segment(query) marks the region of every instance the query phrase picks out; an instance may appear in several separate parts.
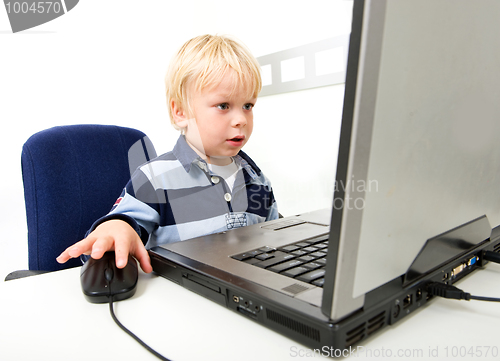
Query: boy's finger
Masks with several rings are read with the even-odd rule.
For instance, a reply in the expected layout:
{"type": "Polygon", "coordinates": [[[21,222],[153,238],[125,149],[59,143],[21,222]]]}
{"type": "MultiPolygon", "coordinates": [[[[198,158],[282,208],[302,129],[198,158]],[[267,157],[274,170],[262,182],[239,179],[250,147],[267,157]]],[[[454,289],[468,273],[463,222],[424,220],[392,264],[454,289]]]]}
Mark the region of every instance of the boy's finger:
{"type": "Polygon", "coordinates": [[[146,273],[151,273],[153,270],[151,265],[149,256],[148,255],[145,259],[140,261],[140,263],[142,270],[146,273]]]}
{"type": "Polygon", "coordinates": [[[128,261],[128,258],[130,250],[130,245],[129,241],[115,240],[115,258],[116,266],[119,268],[123,268],[127,265],[128,261]]]}
{"type": "Polygon", "coordinates": [[[69,247],[59,255],[56,259],[58,263],[66,263],[69,259],[78,257],[85,253],[89,253],[90,252],[93,241],[89,236],[87,238],[69,247]]]}
{"type": "Polygon", "coordinates": [[[151,273],[153,269],[152,268],[150,258],[148,253],[144,247],[142,246],[136,250],[136,254],[134,255],[139,262],[143,271],[146,273],[151,273]]]}
{"type": "Polygon", "coordinates": [[[65,263],[66,262],[71,258],[67,253],[65,250],[64,252],[59,255],[56,259],[57,262],[61,264],[65,263]]]}
{"type": "Polygon", "coordinates": [[[108,237],[99,237],[101,238],[97,238],[91,247],[91,252],[90,254],[93,259],[101,259],[105,252],[106,252],[113,249],[113,246],[114,240],[108,237]]]}

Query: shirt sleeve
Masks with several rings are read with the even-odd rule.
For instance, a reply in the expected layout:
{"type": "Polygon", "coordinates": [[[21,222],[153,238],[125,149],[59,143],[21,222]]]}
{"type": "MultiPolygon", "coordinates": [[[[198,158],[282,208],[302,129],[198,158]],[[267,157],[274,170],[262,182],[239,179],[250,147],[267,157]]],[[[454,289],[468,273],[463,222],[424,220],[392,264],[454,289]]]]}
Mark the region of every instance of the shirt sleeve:
{"type": "Polygon", "coordinates": [[[144,245],[148,242],[149,236],[158,225],[160,217],[158,203],[158,198],[155,190],[151,183],[141,170],[136,170],[127,184],[119,198],[118,198],[108,214],[98,219],[91,227],[87,233],[87,235],[103,222],[114,219],[119,219],[128,223],[138,234],[144,245]]]}

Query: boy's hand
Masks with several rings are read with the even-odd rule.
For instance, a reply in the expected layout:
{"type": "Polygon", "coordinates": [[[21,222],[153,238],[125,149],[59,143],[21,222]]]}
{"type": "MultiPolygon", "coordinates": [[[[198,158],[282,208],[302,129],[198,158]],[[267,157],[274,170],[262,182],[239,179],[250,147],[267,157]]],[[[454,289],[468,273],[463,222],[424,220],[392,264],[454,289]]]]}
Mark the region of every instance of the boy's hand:
{"type": "Polygon", "coordinates": [[[60,263],[64,263],[71,258],[79,257],[83,254],[90,255],[95,259],[100,259],[106,251],[115,251],[117,268],[122,268],[126,266],[129,253],[138,260],[144,272],[148,273],[152,272],[152,268],[149,256],[140,238],[134,229],[128,223],[118,219],[114,219],[102,223],[84,239],[67,248],[56,260],[60,263]]]}

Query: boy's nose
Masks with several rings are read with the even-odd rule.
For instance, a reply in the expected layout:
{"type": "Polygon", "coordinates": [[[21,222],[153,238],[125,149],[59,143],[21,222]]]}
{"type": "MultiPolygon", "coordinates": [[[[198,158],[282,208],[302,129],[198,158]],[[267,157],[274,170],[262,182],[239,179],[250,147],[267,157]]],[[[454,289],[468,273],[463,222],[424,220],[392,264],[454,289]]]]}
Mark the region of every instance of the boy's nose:
{"type": "Polygon", "coordinates": [[[234,127],[242,127],[246,125],[247,123],[247,119],[245,115],[243,114],[237,113],[233,119],[233,123],[232,121],[234,127]]]}

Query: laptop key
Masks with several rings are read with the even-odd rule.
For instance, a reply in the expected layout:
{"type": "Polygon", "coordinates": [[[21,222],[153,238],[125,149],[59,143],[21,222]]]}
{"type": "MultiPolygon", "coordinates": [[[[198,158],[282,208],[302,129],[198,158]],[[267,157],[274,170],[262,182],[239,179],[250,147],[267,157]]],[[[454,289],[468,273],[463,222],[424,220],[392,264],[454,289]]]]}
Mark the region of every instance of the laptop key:
{"type": "Polygon", "coordinates": [[[305,262],[307,262],[315,260],[315,258],[311,256],[307,255],[305,256],[301,256],[299,259],[305,262]]]}
{"type": "Polygon", "coordinates": [[[309,243],[303,242],[298,243],[294,244],[299,247],[305,247],[309,246],[309,243]]]}
{"type": "Polygon", "coordinates": [[[317,269],[319,270],[314,270],[301,275],[295,278],[297,279],[304,282],[309,283],[319,278],[324,277],[325,271],[324,269],[317,269]]]}
{"type": "Polygon", "coordinates": [[[253,265],[254,264],[258,262],[259,262],[261,261],[255,258],[250,258],[248,259],[242,261],[242,262],[253,265]]]}
{"type": "Polygon", "coordinates": [[[290,245],[288,246],[280,247],[279,250],[282,250],[288,252],[292,252],[299,249],[301,247],[298,247],[294,245],[290,245]]]}
{"type": "Polygon", "coordinates": [[[298,266],[302,264],[303,262],[299,260],[295,259],[294,259],[287,261],[273,266],[268,268],[268,270],[270,270],[274,272],[281,272],[290,268],[298,266]]]}
{"type": "Polygon", "coordinates": [[[328,242],[328,240],[323,237],[317,237],[319,238],[311,239],[303,242],[306,242],[310,244],[311,245],[320,243],[324,242],[328,242]]]}
{"type": "Polygon", "coordinates": [[[323,287],[324,283],[324,278],[319,278],[321,279],[316,279],[316,280],[312,282],[312,284],[319,287],[323,287]]]}
{"type": "Polygon", "coordinates": [[[258,249],[258,251],[260,251],[264,253],[266,253],[270,252],[275,251],[275,248],[273,248],[269,246],[265,246],[263,247],[258,249]]]}
{"type": "Polygon", "coordinates": [[[319,258],[321,259],[316,259],[314,262],[321,264],[323,266],[325,266],[327,261],[327,259],[325,258],[319,258]]]}
{"type": "Polygon", "coordinates": [[[257,266],[262,268],[266,268],[285,261],[295,258],[296,256],[292,254],[288,254],[280,251],[277,251],[273,253],[275,257],[271,258],[267,260],[256,263],[254,264],[257,266]]]}
{"type": "Polygon", "coordinates": [[[303,251],[310,252],[314,252],[319,250],[315,247],[310,246],[308,247],[302,248],[303,251]]]}
{"type": "Polygon", "coordinates": [[[318,258],[322,258],[326,256],[327,254],[328,253],[317,251],[319,252],[314,252],[309,254],[310,256],[318,258]]]}
{"type": "Polygon", "coordinates": [[[292,278],[309,271],[309,269],[300,266],[298,267],[292,268],[285,271],[280,274],[282,274],[289,277],[293,277],[292,278]]]}
{"type": "Polygon", "coordinates": [[[322,265],[318,263],[314,262],[310,262],[302,265],[302,267],[303,267],[309,270],[313,270],[322,267],[322,265]]]}
{"type": "Polygon", "coordinates": [[[320,244],[316,244],[313,246],[319,249],[323,249],[328,247],[328,244],[322,243],[318,243],[320,244]]]}
{"type": "Polygon", "coordinates": [[[241,253],[243,254],[233,255],[232,258],[241,261],[254,257],[252,256],[255,256],[249,253],[241,253]]]}
{"type": "Polygon", "coordinates": [[[310,239],[302,241],[302,243],[308,243],[306,244],[311,245],[317,243],[322,242],[321,239],[315,238],[311,239],[310,239]]]}
{"type": "Polygon", "coordinates": [[[258,250],[254,250],[232,256],[232,258],[238,260],[242,261],[246,259],[251,258],[262,253],[262,251],[258,250]]]}
{"type": "Polygon", "coordinates": [[[274,255],[269,253],[264,253],[260,254],[254,257],[257,259],[261,261],[263,261],[274,257],[274,255]]]}

